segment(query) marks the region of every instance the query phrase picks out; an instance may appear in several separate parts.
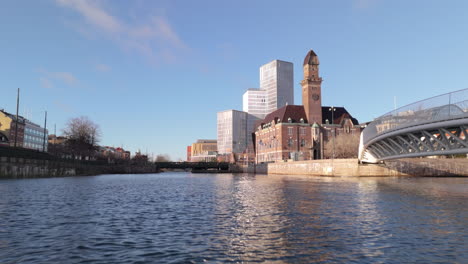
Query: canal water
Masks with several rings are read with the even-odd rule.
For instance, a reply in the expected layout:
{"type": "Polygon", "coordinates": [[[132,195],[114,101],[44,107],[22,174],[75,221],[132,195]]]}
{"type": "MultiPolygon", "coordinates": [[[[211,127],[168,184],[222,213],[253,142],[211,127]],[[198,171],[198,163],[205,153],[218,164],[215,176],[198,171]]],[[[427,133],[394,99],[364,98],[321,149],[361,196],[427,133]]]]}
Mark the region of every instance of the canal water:
{"type": "Polygon", "coordinates": [[[0,263],[234,263],[238,262],[311,263],[468,263],[468,178],[322,178],[318,177],[172,173],[136,175],[109,175],[81,177],[13,180],[0,180],[0,263]]]}

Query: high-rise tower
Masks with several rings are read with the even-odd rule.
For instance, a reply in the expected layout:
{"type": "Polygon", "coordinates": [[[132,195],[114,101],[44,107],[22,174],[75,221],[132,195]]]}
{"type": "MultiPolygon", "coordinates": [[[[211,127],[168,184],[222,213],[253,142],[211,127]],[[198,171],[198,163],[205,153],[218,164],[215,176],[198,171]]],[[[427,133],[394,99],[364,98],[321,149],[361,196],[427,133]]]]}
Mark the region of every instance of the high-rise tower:
{"type": "Polygon", "coordinates": [[[321,87],[322,79],[319,75],[319,61],[318,57],[312,49],[307,54],[304,60],[303,68],[304,74],[304,78],[301,82],[302,88],[302,99],[305,112],[309,123],[311,124],[315,123],[322,124],[322,115],[321,92],[321,87]]]}
{"type": "Polygon", "coordinates": [[[279,60],[274,60],[260,67],[260,89],[266,91],[266,115],[286,105],[294,105],[293,74],[293,63],[279,60]]]}

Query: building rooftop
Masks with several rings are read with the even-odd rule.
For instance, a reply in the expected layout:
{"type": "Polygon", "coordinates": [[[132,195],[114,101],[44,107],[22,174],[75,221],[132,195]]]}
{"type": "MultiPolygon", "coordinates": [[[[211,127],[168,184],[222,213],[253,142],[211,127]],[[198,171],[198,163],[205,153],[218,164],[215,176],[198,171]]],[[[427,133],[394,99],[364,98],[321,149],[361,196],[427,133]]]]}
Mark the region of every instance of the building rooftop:
{"type": "MultiPolygon", "coordinates": [[[[275,121],[275,123],[279,122],[288,123],[290,118],[292,123],[301,123],[302,118],[304,123],[308,123],[304,108],[302,105],[287,105],[269,114],[262,120],[257,121],[255,124],[256,127],[265,124],[275,121]]],[[[347,118],[351,119],[353,125],[359,125],[358,120],[352,117],[344,107],[334,107],[335,110],[333,114],[333,124],[341,124],[343,120],[347,118]]],[[[329,106],[322,106],[322,124],[327,124],[328,119],[328,124],[332,124],[332,112],[328,110],[332,107],[329,106]]]]}
{"type": "Polygon", "coordinates": [[[205,139],[200,139],[195,142],[197,143],[217,143],[217,140],[205,139]]]}
{"type": "Polygon", "coordinates": [[[256,127],[260,126],[258,125],[269,123],[273,121],[278,122],[288,122],[289,118],[290,118],[292,123],[299,123],[302,118],[306,124],[307,122],[307,118],[304,109],[304,107],[300,105],[287,105],[269,114],[262,120],[257,121],[256,123],[256,127]]]}
{"type": "MultiPolygon", "coordinates": [[[[335,124],[339,125],[346,118],[350,118],[353,123],[353,125],[359,125],[359,124],[358,120],[352,117],[347,110],[343,107],[334,107],[335,110],[333,114],[333,124],[335,124]]],[[[331,124],[332,122],[332,113],[330,110],[331,106],[322,106],[322,124],[326,124],[328,119],[328,123],[331,124]]]]}
{"type": "Polygon", "coordinates": [[[303,66],[304,65],[319,65],[319,62],[318,57],[315,52],[311,49],[307,54],[304,60],[303,66]]]}

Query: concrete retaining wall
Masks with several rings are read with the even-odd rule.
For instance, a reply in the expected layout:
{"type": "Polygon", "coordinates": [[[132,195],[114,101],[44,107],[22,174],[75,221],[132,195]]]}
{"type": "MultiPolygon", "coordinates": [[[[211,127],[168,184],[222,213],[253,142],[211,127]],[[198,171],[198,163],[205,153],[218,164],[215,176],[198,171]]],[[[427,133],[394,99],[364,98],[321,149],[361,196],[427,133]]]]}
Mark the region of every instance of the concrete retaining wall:
{"type": "Polygon", "coordinates": [[[367,176],[468,176],[468,159],[441,159],[419,158],[412,159],[405,159],[388,161],[383,164],[358,164],[357,159],[316,160],[312,161],[283,162],[263,164],[258,164],[255,168],[242,166],[233,167],[233,172],[244,172],[262,174],[304,175],[317,176],[334,176],[343,177],[350,176],[354,177],[367,176]]]}
{"type": "Polygon", "coordinates": [[[25,178],[48,177],[76,176],[87,175],[110,174],[123,173],[121,174],[132,173],[153,173],[158,172],[158,168],[153,165],[88,165],[79,163],[67,162],[62,162],[43,160],[28,159],[8,157],[0,157],[0,178],[25,178]]]}
{"type": "Polygon", "coordinates": [[[383,164],[366,164],[360,165],[356,159],[344,159],[326,160],[291,162],[272,163],[268,164],[268,174],[281,174],[300,175],[323,176],[468,176],[468,159],[416,159],[405,159],[388,161],[383,164]]]}

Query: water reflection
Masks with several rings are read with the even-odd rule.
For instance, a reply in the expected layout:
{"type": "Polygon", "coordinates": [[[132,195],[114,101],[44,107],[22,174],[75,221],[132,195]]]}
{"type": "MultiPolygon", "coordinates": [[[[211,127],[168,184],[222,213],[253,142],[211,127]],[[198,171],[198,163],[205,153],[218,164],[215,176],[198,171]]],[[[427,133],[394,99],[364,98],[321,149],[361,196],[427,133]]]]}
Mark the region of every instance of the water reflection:
{"type": "Polygon", "coordinates": [[[465,207],[468,194],[468,179],[416,178],[318,178],[294,176],[263,176],[218,174],[165,173],[156,175],[112,175],[89,177],[0,181],[0,263],[148,263],[253,262],[257,261],[283,263],[373,263],[429,262],[461,263],[467,259],[468,213],[465,207]]]}

